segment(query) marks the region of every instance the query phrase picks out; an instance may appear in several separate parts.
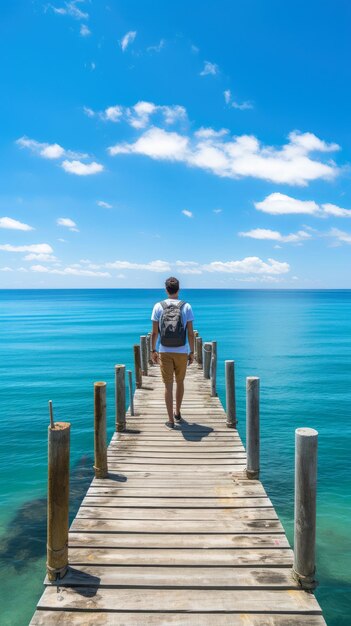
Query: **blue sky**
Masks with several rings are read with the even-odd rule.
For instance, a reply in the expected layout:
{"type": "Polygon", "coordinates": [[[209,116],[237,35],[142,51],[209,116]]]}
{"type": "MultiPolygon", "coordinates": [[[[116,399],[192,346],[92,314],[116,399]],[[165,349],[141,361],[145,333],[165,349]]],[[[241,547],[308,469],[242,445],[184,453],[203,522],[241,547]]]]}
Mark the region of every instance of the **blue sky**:
{"type": "Polygon", "coordinates": [[[170,2],[154,0],[40,2],[34,1],[1,2],[0,40],[1,74],[0,287],[111,287],[158,287],[168,275],[177,275],[185,287],[260,288],[350,288],[351,214],[350,37],[351,5],[346,1],[255,0],[170,2]]]}

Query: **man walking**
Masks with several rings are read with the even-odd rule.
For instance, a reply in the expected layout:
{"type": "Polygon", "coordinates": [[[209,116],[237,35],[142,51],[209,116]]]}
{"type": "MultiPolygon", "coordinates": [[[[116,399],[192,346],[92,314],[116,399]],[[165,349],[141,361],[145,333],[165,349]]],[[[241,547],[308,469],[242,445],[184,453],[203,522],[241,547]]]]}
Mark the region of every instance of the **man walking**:
{"type": "Polygon", "coordinates": [[[164,301],[156,303],[153,309],[151,319],[153,324],[152,329],[152,359],[155,364],[159,362],[163,381],[165,386],[165,402],[169,420],[164,424],[168,429],[173,429],[176,422],[181,422],[181,406],[184,393],[184,379],[186,374],[187,364],[192,365],[194,358],[194,341],[193,322],[194,318],[191,305],[179,299],[179,280],[171,276],[165,283],[167,297],[164,301]],[[176,409],[173,413],[173,385],[174,375],[176,382],[176,409]],[[157,350],[158,338],[160,334],[159,346],[157,350]]]}

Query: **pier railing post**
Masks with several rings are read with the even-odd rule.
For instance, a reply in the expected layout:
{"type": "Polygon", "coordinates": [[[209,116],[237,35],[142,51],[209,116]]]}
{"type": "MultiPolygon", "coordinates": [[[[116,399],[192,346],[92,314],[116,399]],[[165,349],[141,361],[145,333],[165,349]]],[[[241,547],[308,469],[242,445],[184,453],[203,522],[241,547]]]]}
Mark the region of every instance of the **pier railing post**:
{"type": "Polygon", "coordinates": [[[206,379],[210,379],[211,361],[212,350],[212,346],[211,342],[205,342],[203,345],[203,370],[204,378],[206,379]]]}
{"type": "Polygon", "coordinates": [[[217,396],[216,386],[217,368],[217,343],[216,341],[212,341],[212,346],[211,367],[211,396],[213,397],[217,396]]]}
{"type": "Polygon", "coordinates": [[[106,422],[106,382],[96,382],[94,385],[94,469],[96,478],[104,478],[108,475],[107,454],[107,445],[106,422]]]}
{"type": "Polygon", "coordinates": [[[147,338],[147,353],[148,363],[151,367],[153,364],[153,362],[151,357],[152,351],[152,337],[151,333],[148,333],[147,338]]]}
{"type": "Polygon", "coordinates": [[[235,364],[233,360],[225,360],[225,378],[226,400],[226,416],[227,414],[226,423],[228,428],[237,428],[236,409],[235,384],[235,364]]]}
{"type": "Polygon", "coordinates": [[[138,389],[142,387],[142,377],[141,364],[141,360],[140,345],[137,344],[133,346],[134,356],[134,364],[135,374],[136,388],[138,389]]]}
{"type": "Polygon", "coordinates": [[[51,582],[64,577],[68,569],[68,539],[69,517],[69,467],[70,445],[70,423],[64,422],[56,422],[53,427],[49,425],[48,432],[48,490],[47,513],[47,575],[51,582]]]}
{"type": "Polygon", "coordinates": [[[134,405],[133,390],[132,375],[132,371],[130,370],[128,370],[128,382],[129,392],[130,412],[131,416],[134,416],[134,405]]]}
{"type": "Polygon", "coordinates": [[[126,416],[125,405],[126,401],[125,384],[125,365],[115,365],[115,386],[116,418],[116,431],[120,432],[124,430],[126,425],[126,416]]]}
{"type": "Polygon", "coordinates": [[[294,527],[294,555],[293,576],[305,590],[313,590],[317,585],[315,578],[315,550],[316,528],[316,500],[318,432],[310,428],[298,428],[295,432],[295,504],[294,527]]]}
{"type": "Polygon", "coordinates": [[[196,345],[196,358],[198,365],[199,369],[203,367],[203,358],[202,349],[203,351],[202,343],[202,339],[201,337],[197,337],[195,347],[196,345]]]}
{"type": "Polygon", "coordinates": [[[259,476],[260,464],[260,436],[259,413],[259,383],[260,379],[257,377],[247,377],[246,382],[246,440],[247,464],[246,473],[248,478],[253,479],[257,479],[259,476]]]}
{"type": "Polygon", "coordinates": [[[199,335],[199,332],[196,330],[193,331],[194,337],[194,357],[196,361],[197,359],[197,351],[196,347],[197,343],[197,339],[199,335]]]}
{"type": "Polygon", "coordinates": [[[144,375],[148,375],[148,367],[147,346],[147,339],[145,335],[141,336],[140,337],[140,342],[141,358],[141,362],[142,374],[144,375]]]}

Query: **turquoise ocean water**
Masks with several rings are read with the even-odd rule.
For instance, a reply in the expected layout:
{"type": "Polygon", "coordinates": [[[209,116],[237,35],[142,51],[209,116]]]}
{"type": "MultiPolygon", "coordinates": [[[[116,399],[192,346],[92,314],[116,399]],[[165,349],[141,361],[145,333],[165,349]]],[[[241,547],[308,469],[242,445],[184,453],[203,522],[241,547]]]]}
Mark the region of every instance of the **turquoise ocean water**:
{"type": "MultiPolygon", "coordinates": [[[[45,567],[45,503],[47,452],[48,400],[53,399],[56,420],[71,421],[72,502],[71,513],[76,511],[91,476],[93,441],[92,391],[94,380],[106,380],[108,384],[108,415],[110,436],[113,428],[113,380],[115,363],[124,363],[132,369],[132,346],[149,327],[152,304],[164,296],[157,290],[50,290],[4,291],[0,292],[0,384],[1,406],[0,504],[0,626],[20,626],[28,624],[42,590],[45,567]]],[[[317,565],[320,584],[317,594],[329,626],[351,626],[350,504],[351,392],[351,291],[188,290],[181,295],[192,303],[198,328],[204,340],[218,340],[218,392],[224,402],[224,359],[235,358],[236,364],[239,431],[245,439],[245,376],[257,374],[261,379],[261,454],[262,480],[280,516],[291,543],[293,530],[293,491],[294,431],[296,427],[309,426],[319,430],[317,565]]]]}

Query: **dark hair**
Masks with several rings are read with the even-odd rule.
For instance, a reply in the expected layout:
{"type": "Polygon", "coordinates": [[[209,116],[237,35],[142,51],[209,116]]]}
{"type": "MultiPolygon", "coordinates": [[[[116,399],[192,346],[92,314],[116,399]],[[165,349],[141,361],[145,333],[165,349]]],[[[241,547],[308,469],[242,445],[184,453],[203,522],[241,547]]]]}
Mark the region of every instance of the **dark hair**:
{"type": "Polygon", "coordinates": [[[166,291],[171,295],[172,295],[176,294],[179,290],[180,287],[178,278],[173,277],[169,277],[165,282],[166,291]]]}

